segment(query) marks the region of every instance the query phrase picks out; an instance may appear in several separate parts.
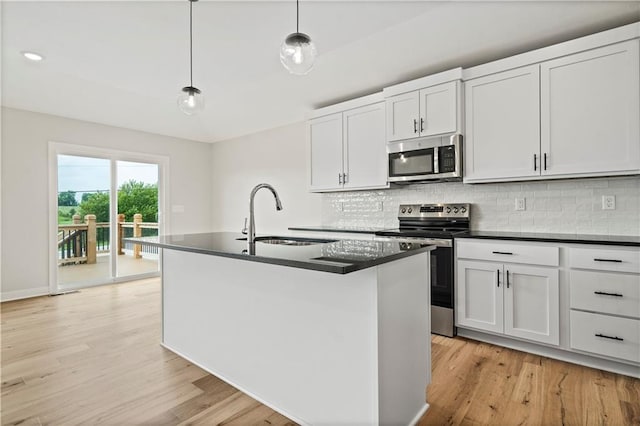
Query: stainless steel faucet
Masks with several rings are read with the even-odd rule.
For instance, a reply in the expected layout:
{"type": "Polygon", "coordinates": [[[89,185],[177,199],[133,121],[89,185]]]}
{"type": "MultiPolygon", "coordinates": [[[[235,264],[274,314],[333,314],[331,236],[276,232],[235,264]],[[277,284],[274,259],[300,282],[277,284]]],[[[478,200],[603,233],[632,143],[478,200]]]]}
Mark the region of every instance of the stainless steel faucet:
{"type": "Polygon", "coordinates": [[[250,196],[249,215],[249,223],[247,240],[249,244],[255,244],[255,230],[254,207],[254,198],[257,191],[263,188],[267,188],[271,191],[275,198],[276,206],[276,210],[282,210],[282,205],[278,195],[275,189],[269,184],[265,183],[262,183],[255,186],[251,192],[250,196]]]}

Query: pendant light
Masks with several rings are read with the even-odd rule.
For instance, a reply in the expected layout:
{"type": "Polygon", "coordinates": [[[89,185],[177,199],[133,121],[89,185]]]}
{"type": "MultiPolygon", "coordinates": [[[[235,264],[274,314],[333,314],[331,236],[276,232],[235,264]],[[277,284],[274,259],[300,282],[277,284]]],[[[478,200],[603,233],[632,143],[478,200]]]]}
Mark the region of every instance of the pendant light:
{"type": "Polygon", "coordinates": [[[199,0],[188,0],[190,5],[189,10],[190,15],[189,20],[190,50],[190,85],[186,87],[182,88],[181,92],[177,100],[178,106],[182,112],[188,115],[194,115],[204,109],[204,98],[199,89],[193,86],[193,10],[192,12],[193,3],[199,0]]]}
{"type": "Polygon", "coordinates": [[[281,62],[290,73],[298,75],[304,75],[310,72],[313,67],[317,53],[315,45],[308,35],[299,32],[299,0],[296,0],[296,32],[287,36],[280,49],[280,58],[281,62]]]}

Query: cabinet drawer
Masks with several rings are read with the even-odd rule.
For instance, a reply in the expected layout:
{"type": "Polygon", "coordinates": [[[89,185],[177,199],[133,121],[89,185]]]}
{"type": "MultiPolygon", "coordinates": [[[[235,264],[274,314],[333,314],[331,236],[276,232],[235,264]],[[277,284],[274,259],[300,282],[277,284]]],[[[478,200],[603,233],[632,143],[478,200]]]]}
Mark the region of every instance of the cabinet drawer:
{"type": "Polygon", "coordinates": [[[462,240],[457,240],[457,258],[463,258],[474,259],[513,263],[554,266],[559,266],[559,247],[526,245],[497,241],[474,241],[467,239],[462,240]]]}
{"type": "Polygon", "coordinates": [[[581,312],[572,310],[570,316],[571,323],[570,328],[571,332],[570,336],[571,348],[636,362],[640,362],[640,320],[615,317],[599,314],[581,312]]]}
{"type": "Polygon", "coordinates": [[[640,249],[620,249],[616,250],[612,249],[588,248],[570,248],[570,264],[571,268],[593,269],[597,270],[623,272],[631,272],[640,273],[640,249]]]}
{"type": "Polygon", "coordinates": [[[570,273],[570,304],[571,308],[587,310],[604,313],[640,318],[640,276],[605,272],[577,271],[573,269],[570,273]]]}

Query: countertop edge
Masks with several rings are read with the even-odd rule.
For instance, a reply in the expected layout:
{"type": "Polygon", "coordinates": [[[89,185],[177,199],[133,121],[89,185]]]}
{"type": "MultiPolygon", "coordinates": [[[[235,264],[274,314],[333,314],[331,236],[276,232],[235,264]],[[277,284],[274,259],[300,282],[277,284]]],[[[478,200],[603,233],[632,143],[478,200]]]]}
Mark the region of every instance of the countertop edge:
{"type": "Polygon", "coordinates": [[[340,274],[345,274],[365,269],[387,263],[417,254],[424,253],[434,250],[436,246],[427,246],[386,256],[382,258],[364,262],[354,263],[349,263],[325,261],[317,261],[319,262],[256,256],[197,248],[149,241],[147,240],[139,240],[134,237],[127,238],[122,241],[168,249],[221,257],[225,257],[247,261],[293,267],[301,269],[340,274]]]}
{"type": "Polygon", "coordinates": [[[455,236],[455,239],[484,239],[503,240],[518,241],[541,242],[563,243],[570,244],[577,244],[586,245],[590,244],[595,245],[622,246],[631,247],[640,247],[640,241],[606,240],[589,239],[588,237],[585,239],[577,239],[558,237],[532,236],[486,235],[476,235],[472,234],[455,236]]]}

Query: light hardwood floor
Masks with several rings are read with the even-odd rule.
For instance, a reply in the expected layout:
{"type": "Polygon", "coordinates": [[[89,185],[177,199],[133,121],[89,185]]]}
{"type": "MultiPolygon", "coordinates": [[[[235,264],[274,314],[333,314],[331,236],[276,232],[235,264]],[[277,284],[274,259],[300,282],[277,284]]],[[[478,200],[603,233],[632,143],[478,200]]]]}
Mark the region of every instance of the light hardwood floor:
{"type": "MultiPolygon", "coordinates": [[[[285,425],[291,421],[160,346],[160,293],[159,278],[94,288],[63,296],[45,297],[5,303],[1,306],[2,368],[1,421],[2,425],[145,424],[152,425],[177,424],[285,425]]],[[[463,424],[578,424],[640,424],[640,380],[594,370],[469,340],[433,337],[433,381],[427,390],[431,407],[421,421],[420,425],[463,424]]]]}

